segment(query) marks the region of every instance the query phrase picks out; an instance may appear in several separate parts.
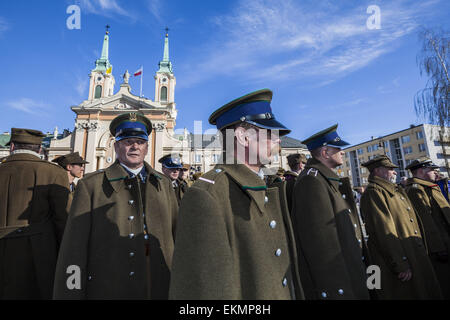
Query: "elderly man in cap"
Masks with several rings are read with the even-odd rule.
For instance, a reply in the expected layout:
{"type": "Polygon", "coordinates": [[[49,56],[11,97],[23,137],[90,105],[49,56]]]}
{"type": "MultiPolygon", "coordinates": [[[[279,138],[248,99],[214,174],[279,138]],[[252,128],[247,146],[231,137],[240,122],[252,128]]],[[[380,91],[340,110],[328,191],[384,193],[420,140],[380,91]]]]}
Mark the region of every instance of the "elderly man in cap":
{"type": "Polygon", "coordinates": [[[132,112],[119,115],[110,123],[110,131],[115,140],[116,162],[106,169],[86,175],[77,185],[70,213],[58,260],[55,282],[55,299],[167,299],[172,259],[177,208],[175,197],[170,181],[152,168],[144,160],[148,150],[148,136],[152,128],[150,120],[141,113],[132,112]]]}
{"type": "Polygon", "coordinates": [[[295,154],[291,154],[287,156],[288,165],[291,169],[284,173],[286,184],[286,189],[288,205],[290,213],[292,210],[292,195],[294,188],[295,183],[298,176],[303,170],[307,162],[306,155],[297,153],[295,154]]]}
{"type": "Polygon", "coordinates": [[[381,289],[376,290],[379,299],[437,299],[441,298],[440,288],[431,263],[428,257],[421,227],[420,217],[416,215],[413,205],[410,201],[404,189],[396,184],[396,166],[386,155],[381,155],[363,164],[370,172],[368,185],[361,199],[361,210],[369,237],[368,244],[369,250],[373,264],[379,266],[381,273],[381,289]]]}
{"type": "Polygon", "coordinates": [[[422,222],[429,256],[433,265],[445,298],[450,300],[450,263],[449,259],[450,247],[450,207],[439,187],[436,183],[439,176],[438,167],[428,158],[422,158],[413,161],[405,168],[411,170],[413,177],[407,180],[406,189],[407,193],[422,222]]]}
{"type": "Polygon", "coordinates": [[[294,238],[288,212],[283,184],[278,187],[267,187],[259,170],[274,154],[278,153],[280,141],[279,136],[287,134],[289,130],[275,119],[270,106],[272,92],[266,88],[234,100],[214,112],[208,120],[222,132],[225,164],[219,164],[212,170],[202,175],[184,196],[180,208],[170,292],[170,299],[302,299],[303,295],[299,279],[294,238]]]}
{"type": "Polygon", "coordinates": [[[296,234],[301,278],[307,299],[369,299],[369,292],[366,285],[365,250],[365,244],[359,219],[350,184],[348,178],[341,178],[332,170],[343,163],[343,152],[341,148],[349,144],[338,137],[337,124],[314,135],[302,142],[307,146],[313,157],[308,160],[305,168],[297,179],[292,196],[292,210],[291,214],[296,234]]]}
{"type": "Polygon", "coordinates": [[[69,182],[70,192],[73,193],[75,189],[75,181],[74,183],[75,178],[80,179],[84,172],[84,168],[85,164],[89,163],[80,156],[78,152],[74,152],[76,153],[72,153],[65,155],[61,156],[51,161],[58,163],[63,169],[67,171],[68,178],[69,182]]]}
{"type": "Polygon", "coordinates": [[[11,128],[10,154],[0,166],[0,299],[52,299],[54,275],[59,245],[62,237],[67,217],[68,195],[69,195],[67,174],[61,168],[40,158],[41,143],[44,135],[41,131],[29,129],[11,128]]]}
{"type": "Polygon", "coordinates": [[[166,177],[170,178],[173,188],[174,192],[175,192],[178,206],[180,204],[183,193],[180,186],[179,177],[180,173],[183,168],[181,161],[181,154],[167,154],[158,160],[162,165],[162,171],[166,177]]]}

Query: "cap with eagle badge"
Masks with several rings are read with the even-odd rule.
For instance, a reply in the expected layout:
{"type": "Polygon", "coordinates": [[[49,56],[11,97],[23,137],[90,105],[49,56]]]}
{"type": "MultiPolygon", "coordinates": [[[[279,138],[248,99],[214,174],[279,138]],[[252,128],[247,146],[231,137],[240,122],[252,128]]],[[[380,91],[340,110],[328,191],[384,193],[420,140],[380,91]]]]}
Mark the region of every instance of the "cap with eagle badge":
{"type": "Polygon", "coordinates": [[[158,162],[161,163],[163,167],[170,169],[182,169],[183,167],[181,160],[181,154],[167,154],[159,159],[158,162]]]}
{"type": "Polygon", "coordinates": [[[115,138],[116,141],[118,141],[129,138],[139,138],[148,141],[148,136],[152,129],[152,125],[150,120],[141,112],[131,112],[122,114],[113,119],[111,123],[109,128],[111,133],[115,138]]]}
{"type": "Polygon", "coordinates": [[[392,162],[388,156],[384,155],[380,155],[366,162],[361,164],[363,166],[367,168],[371,173],[373,169],[379,167],[394,168],[398,168],[398,166],[393,163],[392,162]]]}
{"type": "Polygon", "coordinates": [[[301,142],[306,145],[309,151],[316,149],[323,146],[330,146],[340,148],[344,146],[350,145],[349,143],[341,139],[337,132],[338,123],[315,134],[301,142]]]}
{"type": "Polygon", "coordinates": [[[288,134],[291,130],[288,129],[282,124],[276,120],[271,107],[272,91],[268,89],[263,89],[245,95],[226,104],[211,114],[209,118],[209,123],[215,125],[218,130],[240,123],[245,122],[260,128],[272,130],[279,130],[279,137],[288,134]]]}
{"type": "Polygon", "coordinates": [[[9,146],[11,142],[15,143],[24,144],[28,144],[41,145],[42,141],[45,136],[41,131],[32,129],[20,128],[11,128],[11,137],[9,142],[4,145],[9,146]]]}
{"type": "Polygon", "coordinates": [[[440,167],[433,163],[431,159],[427,157],[423,157],[423,158],[416,159],[411,162],[405,169],[413,170],[418,169],[422,167],[436,169],[440,167]]]}

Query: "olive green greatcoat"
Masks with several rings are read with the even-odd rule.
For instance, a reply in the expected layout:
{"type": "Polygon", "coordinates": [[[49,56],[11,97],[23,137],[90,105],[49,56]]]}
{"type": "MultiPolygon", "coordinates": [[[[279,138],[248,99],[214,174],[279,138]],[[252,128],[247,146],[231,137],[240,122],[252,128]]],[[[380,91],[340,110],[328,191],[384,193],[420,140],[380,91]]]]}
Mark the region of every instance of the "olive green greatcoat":
{"type": "Polygon", "coordinates": [[[329,168],[314,158],[309,158],[305,168],[297,179],[293,194],[293,205],[291,214],[293,221],[294,231],[298,240],[297,244],[301,279],[305,293],[306,299],[369,299],[369,292],[366,285],[366,268],[364,263],[365,255],[365,246],[361,227],[353,197],[351,187],[348,179],[341,179],[329,168]]]}
{"type": "Polygon", "coordinates": [[[429,255],[444,295],[446,299],[450,299],[450,263],[449,259],[450,249],[450,207],[442,193],[440,188],[437,184],[417,178],[411,178],[407,180],[406,190],[408,195],[422,222],[426,240],[429,255]]]}
{"type": "Polygon", "coordinates": [[[173,250],[176,218],[178,208],[172,186],[168,178],[153,169],[146,163],[147,177],[145,185],[136,177],[130,178],[122,166],[117,161],[106,169],[87,175],[78,182],[61,247],[56,272],[54,298],[62,299],[167,299],[173,250]],[[65,273],[70,265],[80,266],[81,274],[81,289],[70,289],[66,286],[66,281],[71,274],[65,273]],[[150,235],[148,242],[144,239],[144,218],[150,235]],[[143,204],[141,194],[145,194],[145,201],[143,204]],[[146,248],[149,248],[149,256],[146,256],[146,248]]]}
{"type": "Polygon", "coordinates": [[[6,158],[0,166],[0,299],[52,299],[53,282],[58,250],[67,217],[68,195],[68,178],[65,170],[57,166],[28,153],[16,153],[6,158]]]}
{"type": "Polygon", "coordinates": [[[261,178],[243,164],[236,165],[218,165],[212,170],[202,176],[184,195],[180,208],[173,263],[172,276],[169,295],[171,299],[233,299],[255,300],[304,298],[299,280],[294,238],[288,212],[283,182],[277,187],[267,187],[261,178]]]}
{"type": "Polygon", "coordinates": [[[380,267],[381,275],[381,290],[376,290],[379,299],[439,299],[441,295],[439,286],[431,263],[428,257],[422,233],[420,220],[404,189],[379,177],[371,175],[369,179],[369,183],[361,199],[361,212],[364,218],[366,229],[369,237],[368,244],[372,262],[380,267]],[[412,269],[412,279],[404,283],[398,278],[398,274],[407,270],[412,269]]]}

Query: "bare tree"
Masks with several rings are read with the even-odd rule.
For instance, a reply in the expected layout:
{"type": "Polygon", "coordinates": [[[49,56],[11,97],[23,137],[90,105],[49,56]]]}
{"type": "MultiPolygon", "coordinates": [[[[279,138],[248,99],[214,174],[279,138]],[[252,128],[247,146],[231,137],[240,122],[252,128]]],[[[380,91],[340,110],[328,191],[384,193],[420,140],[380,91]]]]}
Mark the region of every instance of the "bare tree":
{"type": "Polygon", "coordinates": [[[414,103],[416,114],[423,117],[433,124],[440,125],[439,136],[440,144],[441,144],[447,172],[450,176],[450,169],[448,155],[446,151],[446,146],[450,146],[449,132],[450,120],[450,111],[449,107],[450,101],[450,77],[449,73],[450,63],[450,35],[449,31],[424,29],[420,32],[419,37],[423,44],[422,48],[416,59],[421,75],[425,72],[428,77],[426,87],[418,92],[414,98],[414,103]]]}

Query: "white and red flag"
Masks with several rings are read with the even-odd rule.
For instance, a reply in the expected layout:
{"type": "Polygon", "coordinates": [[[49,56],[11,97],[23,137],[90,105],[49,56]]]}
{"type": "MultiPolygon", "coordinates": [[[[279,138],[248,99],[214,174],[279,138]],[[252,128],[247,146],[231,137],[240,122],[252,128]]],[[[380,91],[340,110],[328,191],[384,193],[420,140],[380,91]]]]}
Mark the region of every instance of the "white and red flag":
{"type": "Polygon", "coordinates": [[[137,76],[142,75],[143,71],[143,67],[142,67],[134,73],[134,76],[137,76]]]}

